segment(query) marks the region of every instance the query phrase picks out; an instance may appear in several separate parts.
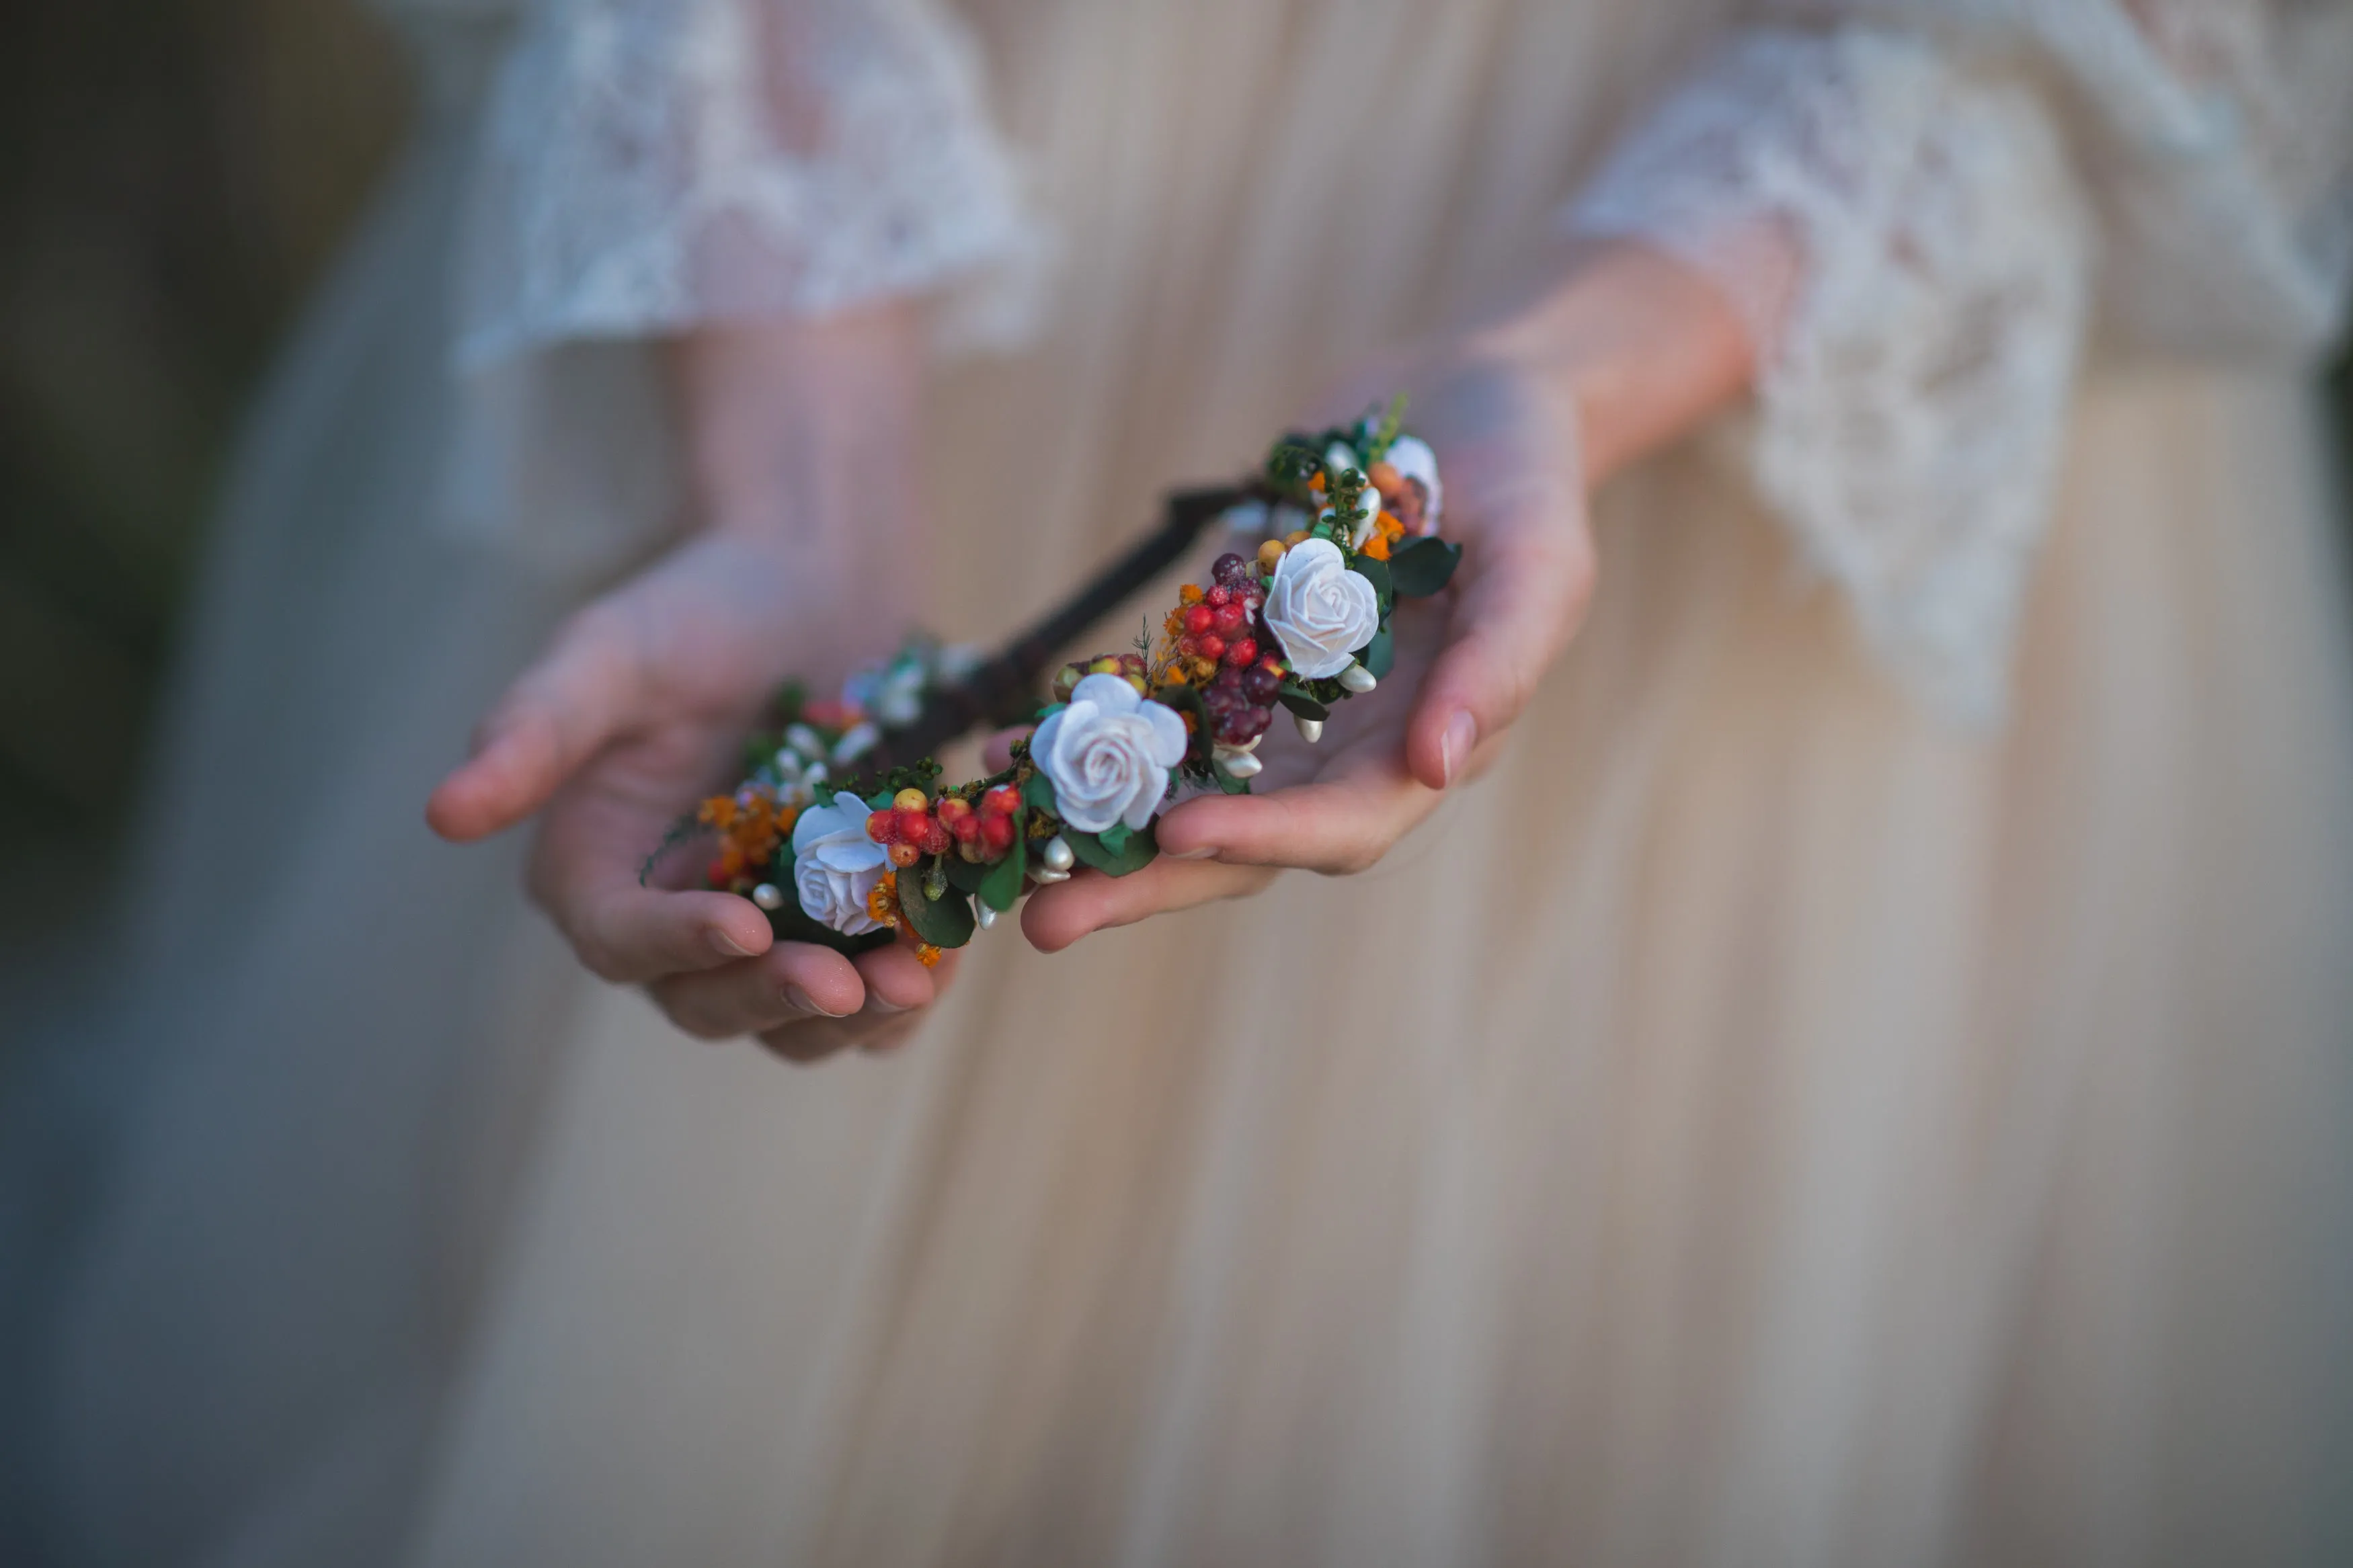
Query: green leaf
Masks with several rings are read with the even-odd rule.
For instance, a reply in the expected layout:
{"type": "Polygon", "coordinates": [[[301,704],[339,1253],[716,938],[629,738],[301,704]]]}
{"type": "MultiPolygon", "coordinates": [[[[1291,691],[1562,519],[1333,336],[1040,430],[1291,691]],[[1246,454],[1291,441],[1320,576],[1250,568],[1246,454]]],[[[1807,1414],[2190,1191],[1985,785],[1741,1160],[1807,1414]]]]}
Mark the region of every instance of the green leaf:
{"type": "Polygon", "coordinates": [[[1222,767],[1212,764],[1212,773],[1214,781],[1222,793],[1229,795],[1249,794],[1251,788],[1248,780],[1235,777],[1222,767]]]}
{"type": "Polygon", "coordinates": [[[1393,596],[1392,579],[1389,563],[1367,555],[1358,554],[1349,562],[1350,568],[1371,583],[1383,605],[1384,611],[1393,596]]]}
{"type": "Polygon", "coordinates": [[[951,888],[966,894],[977,892],[992,868],[982,862],[967,862],[958,855],[952,852],[943,858],[951,888]]]}
{"type": "Polygon", "coordinates": [[[1359,658],[1368,672],[1377,679],[1387,677],[1394,664],[1394,651],[1392,633],[1388,625],[1383,625],[1359,658]]]}
{"type": "Polygon", "coordinates": [[[891,805],[895,795],[895,790],[885,788],[865,797],[865,803],[871,811],[882,809],[891,805]]]}
{"type": "Polygon", "coordinates": [[[1451,579],[1461,558],[1462,545],[1432,536],[1419,539],[1394,552],[1388,563],[1396,595],[1402,597],[1419,597],[1432,595],[1444,588],[1451,579]]]}
{"type": "Polygon", "coordinates": [[[1046,814],[1059,816],[1058,803],[1052,784],[1042,770],[1031,772],[1022,789],[1022,801],[1025,805],[1046,814]]]}
{"type": "Polygon", "coordinates": [[[1103,835],[1065,830],[1062,836],[1081,863],[1116,879],[1141,868],[1158,856],[1155,826],[1148,822],[1145,828],[1130,832],[1122,823],[1103,835]],[[1116,847],[1106,842],[1114,832],[1122,837],[1116,847]]]}
{"type": "MultiPolygon", "coordinates": [[[[969,942],[976,928],[976,919],[967,893],[954,888],[935,900],[925,895],[923,878],[913,868],[900,873],[900,907],[910,927],[922,941],[942,948],[957,948],[969,942]]],[[[950,856],[953,864],[963,864],[950,856]]]]}
{"type": "Polygon", "coordinates": [[[1126,845],[1132,831],[1124,822],[1115,822],[1112,826],[1094,835],[1103,850],[1108,854],[1115,857],[1120,854],[1126,845]]]}
{"type": "Polygon", "coordinates": [[[979,886],[978,896],[991,908],[1001,913],[1010,910],[1017,900],[1024,885],[1027,858],[1027,837],[1017,821],[1017,833],[1013,847],[1007,856],[987,870],[979,886]]]}
{"type": "Polygon", "coordinates": [[[1331,711],[1327,706],[1292,682],[1286,682],[1278,691],[1278,700],[1290,711],[1302,718],[1319,721],[1328,719],[1331,711]]]}

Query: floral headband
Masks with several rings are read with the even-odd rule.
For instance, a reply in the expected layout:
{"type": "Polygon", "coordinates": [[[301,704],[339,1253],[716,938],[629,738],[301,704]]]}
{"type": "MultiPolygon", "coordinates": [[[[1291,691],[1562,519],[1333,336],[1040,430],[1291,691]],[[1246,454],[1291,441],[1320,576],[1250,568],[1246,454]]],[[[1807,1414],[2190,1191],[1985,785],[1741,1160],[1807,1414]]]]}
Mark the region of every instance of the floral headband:
{"type": "Polygon", "coordinates": [[[749,897],[767,913],[777,936],[855,952],[888,943],[903,928],[928,965],[1010,909],[1029,886],[1061,881],[1081,865],[1122,877],[1155,858],[1155,819],[1170,805],[1203,793],[1246,793],[1276,707],[1288,709],[1305,741],[1316,742],[1333,703],[1372,691],[1392,664],[1389,618],[1397,599],[1438,594],[1451,579],[1461,548],[1439,538],[1443,492],[1432,448],[1400,427],[1403,398],[1350,426],[1282,438],[1251,484],[1171,497],[1169,526],[996,659],[918,640],[886,665],[853,675],[837,701],[809,700],[795,688],[781,697],[782,727],[749,742],[750,775],[730,795],[709,798],[670,840],[707,832],[719,839],[707,884],[749,897]],[[930,757],[900,763],[1003,711],[1003,692],[1035,679],[1039,649],[1062,644],[1187,546],[1211,515],[1256,545],[1217,558],[1208,587],[1187,584],[1158,628],[1129,651],[1062,665],[1034,729],[1003,772],[945,789],[930,757]]]}

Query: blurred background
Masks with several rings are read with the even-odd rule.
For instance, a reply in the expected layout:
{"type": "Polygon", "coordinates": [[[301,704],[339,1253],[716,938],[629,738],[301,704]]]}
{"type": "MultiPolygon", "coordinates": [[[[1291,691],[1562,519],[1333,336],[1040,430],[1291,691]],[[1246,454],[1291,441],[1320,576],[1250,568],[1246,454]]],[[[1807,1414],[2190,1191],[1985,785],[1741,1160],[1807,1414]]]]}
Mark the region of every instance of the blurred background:
{"type": "MultiPolygon", "coordinates": [[[[14,47],[0,53],[0,942],[16,947],[60,930],[120,873],[109,853],[132,795],[181,610],[202,563],[208,515],[240,422],[270,358],[397,148],[407,94],[396,37],[354,0],[84,0],[18,10],[14,47]]],[[[2334,376],[2344,428],[2353,434],[2353,374],[2334,376]]]]}

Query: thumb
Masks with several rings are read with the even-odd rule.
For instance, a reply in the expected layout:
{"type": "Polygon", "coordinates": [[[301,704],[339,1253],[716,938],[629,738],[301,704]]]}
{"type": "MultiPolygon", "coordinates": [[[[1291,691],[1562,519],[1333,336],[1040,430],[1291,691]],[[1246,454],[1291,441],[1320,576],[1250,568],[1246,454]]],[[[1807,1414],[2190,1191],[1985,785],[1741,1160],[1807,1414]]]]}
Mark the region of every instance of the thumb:
{"type": "Polygon", "coordinates": [[[427,802],[427,825],[444,838],[462,842],[481,838],[518,823],[540,808],[574,773],[637,720],[645,681],[629,616],[620,606],[608,602],[586,608],[566,624],[547,654],[518,679],[476,731],[470,758],[443,779],[427,802]]]}

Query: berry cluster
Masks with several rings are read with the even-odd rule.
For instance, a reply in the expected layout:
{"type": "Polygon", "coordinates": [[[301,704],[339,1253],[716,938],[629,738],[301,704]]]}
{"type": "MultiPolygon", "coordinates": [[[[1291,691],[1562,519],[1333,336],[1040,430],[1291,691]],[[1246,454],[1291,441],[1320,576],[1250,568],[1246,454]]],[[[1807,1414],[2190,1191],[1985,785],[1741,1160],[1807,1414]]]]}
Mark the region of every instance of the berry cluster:
{"type": "Polygon", "coordinates": [[[1162,677],[1167,683],[1198,685],[1216,743],[1229,747],[1245,747],[1267,731],[1286,670],[1275,656],[1279,646],[1261,617],[1266,590],[1260,572],[1246,557],[1229,552],[1214,562],[1208,589],[1187,584],[1180,592],[1180,606],[1164,624],[1170,637],[1162,677]]]}
{"type": "Polygon", "coordinates": [[[921,788],[899,789],[889,805],[870,813],[865,828],[870,840],[885,847],[892,866],[906,869],[926,857],[944,856],[952,850],[966,864],[996,864],[1010,851],[1016,837],[1019,792],[1009,785],[997,785],[980,793],[976,803],[957,795],[944,795],[934,804],[921,788]]]}

